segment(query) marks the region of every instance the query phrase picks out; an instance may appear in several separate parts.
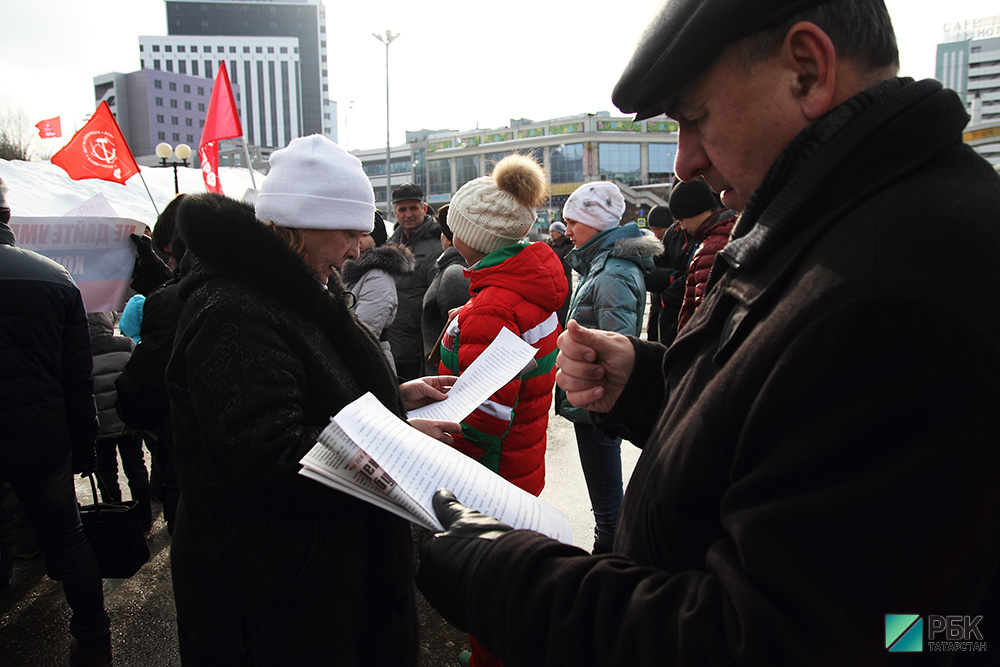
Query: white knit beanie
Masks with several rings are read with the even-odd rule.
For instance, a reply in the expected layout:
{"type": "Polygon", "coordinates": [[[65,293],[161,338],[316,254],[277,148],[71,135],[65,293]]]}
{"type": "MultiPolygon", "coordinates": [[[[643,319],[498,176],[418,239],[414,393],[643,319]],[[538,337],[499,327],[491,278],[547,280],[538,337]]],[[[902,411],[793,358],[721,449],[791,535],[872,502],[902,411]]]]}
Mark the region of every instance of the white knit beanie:
{"type": "Polygon", "coordinates": [[[618,225],[625,211],[625,200],[619,188],[614,183],[603,181],[584,183],[568,197],[563,209],[563,219],[581,223],[600,231],[604,231],[618,225]]]}
{"type": "Polygon", "coordinates": [[[373,189],[359,159],[352,155],[324,136],[316,134],[294,139],[286,148],[273,152],[270,158],[270,170],[257,195],[255,207],[257,218],[263,221],[273,221],[277,226],[310,229],[372,231],[375,211],[373,189]]]}
{"type": "Polygon", "coordinates": [[[471,248],[485,254],[516,243],[526,236],[536,218],[536,208],[544,201],[546,182],[544,171],[531,157],[515,154],[502,159],[496,166],[491,176],[478,178],[463,185],[450,201],[447,222],[456,237],[471,248]]]}

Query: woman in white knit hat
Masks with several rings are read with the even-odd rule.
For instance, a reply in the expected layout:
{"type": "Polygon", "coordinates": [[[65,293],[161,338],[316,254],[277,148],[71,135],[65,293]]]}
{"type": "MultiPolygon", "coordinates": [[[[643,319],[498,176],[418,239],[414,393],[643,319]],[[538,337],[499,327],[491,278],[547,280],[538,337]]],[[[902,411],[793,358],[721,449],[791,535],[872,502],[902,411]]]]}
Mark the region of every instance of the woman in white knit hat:
{"type": "MultiPolygon", "coordinates": [[[[618,186],[608,181],[586,183],[573,192],[564,204],[563,215],[567,229],[566,233],[575,247],[565,260],[581,275],[570,301],[568,318],[586,327],[636,336],[640,335],[643,323],[646,293],[644,276],[653,269],[653,258],[663,252],[663,245],[651,234],[644,233],[634,222],[619,226],[627,206],[618,186]]],[[[570,405],[561,389],[556,390],[556,411],[574,423],[578,448],[596,522],[594,553],[611,551],[623,494],[620,450],[621,438],[609,438],[593,426],[587,411],[570,405]]]]}
{"type": "MultiPolygon", "coordinates": [[[[491,176],[478,178],[463,185],[451,199],[447,221],[453,233],[453,243],[471,267],[465,271],[470,276],[472,297],[464,304],[447,327],[441,343],[440,372],[461,375],[505,327],[536,348],[534,368],[507,383],[463,421],[461,435],[455,435],[453,446],[528,492],[538,496],[544,485],[544,461],[547,425],[555,376],[556,339],[561,331],[556,312],[569,291],[561,261],[547,244],[522,242],[536,220],[537,207],[545,201],[546,181],[543,170],[532,158],[514,154],[498,162],[491,176]]],[[[471,636],[472,664],[476,667],[498,665],[471,636]]]]}
{"type": "Polygon", "coordinates": [[[359,237],[373,229],[374,194],[358,160],[326,138],[316,135],[297,139],[271,156],[271,171],[258,194],[256,211],[246,204],[214,194],[188,196],[179,211],[177,226],[188,247],[178,294],[185,302],[166,376],[175,430],[175,460],[181,495],[173,535],[171,561],[183,664],[332,665],[417,664],[417,620],[412,592],[411,534],[406,522],[368,504],[301,477],[299,462],[336,411],[368,391],[399,416],[421,401],[407,389],[410,406],[404,406],[397,380],[376,340],[351,311],[352,300],[337,274],[344,261],[358,256],[359,237]]]}

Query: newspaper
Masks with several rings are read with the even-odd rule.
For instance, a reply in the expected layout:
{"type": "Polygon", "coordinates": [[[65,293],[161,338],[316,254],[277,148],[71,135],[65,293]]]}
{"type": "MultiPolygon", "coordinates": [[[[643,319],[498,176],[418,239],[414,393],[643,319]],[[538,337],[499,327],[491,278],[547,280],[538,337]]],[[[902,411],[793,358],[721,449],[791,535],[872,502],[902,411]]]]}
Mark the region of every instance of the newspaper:
{"type": "MultiPolygon", "coordinates": [[[[301,474],[330,487],[359,498],[431,530],[443,530],[432,509],[432,496],[438,488],[447,488],[465,505],[495,517],[513,527],[534,530],[568,544],[572,543],[571,526],[567,515],[546,502],[524,491],[455,449],[415,429],[394,415],[371,394],[367,393],[341,410],[319,436],[319,441],[301,460],[301,474]]],[[[469,376],[464,389],[455,384],[444,403],[467,405],[461,392],[474,390],[479,394],[489,389],[483,400],[505,384],[525,366],[522,346],[535,350],[506,329],[508,336],[501,333],[496,344],[511,371],[495,374],[494,362],[489,362],[491,378],[488,382],[470,366],[462,376],[469,376]]],[[[480,403],[475,403],[466,413],[448,416],[458,422],[480,403]]]]}

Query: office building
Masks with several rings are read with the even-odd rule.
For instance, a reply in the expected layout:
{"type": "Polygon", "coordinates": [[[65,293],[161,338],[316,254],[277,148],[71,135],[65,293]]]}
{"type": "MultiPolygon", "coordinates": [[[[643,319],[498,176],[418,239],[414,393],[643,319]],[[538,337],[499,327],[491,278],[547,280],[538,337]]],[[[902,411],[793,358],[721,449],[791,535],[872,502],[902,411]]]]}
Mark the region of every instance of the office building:
{"type": "Polygon", "coordinates": [[[140,58],[143,69],[201,77],[200,81],[211,90],[221,63],[225,61],[231,84],[240,87],[241,95],[235,98],[247,143],[254,146],[283,147],[293,139],[304,134],[300,89],[300,57],[298,39],[286,37],[255,37],[141,36],[139,40],[140,58]]]}
{"type": "MultiPolygon", "coordinates": [[[[163,70],[144,69],[133,73],[108,73],[93,78],[96,103],[107,102],[134,156],[143,164],[154,164],[154,147],[162,141],[174,146],[184,142],[197,151],[212,90],[212,80],[163,70]]],[[[239,85],[233,85],[233,94],[238,101],[241,97],[239,85]]]]}
{"type": "MultiPolygon", "coordinates": [[[[166,0],[168,35],[172,37],[189,36],[214,37],[295,38],[298,42],[299,69],[296,84],[301,119],[300,131],[292,137],[317,133],[323,134],[336,141],[336,109],[329,99],[326,54],[326,25],[325,8],[320,0],[166,0]]],[[[275,136],[265,134],[263,138],[270,144],[275,136]]],[[[245,43],[238,43],[236,56],[240,54],[245,43]]],[[[268,71],[262,78],[269,81],[270,75],[268,71]]],[[[256,52],[251,43],[251,56],[256,52]]],[[[246,73],[239,73],[242,82],[246,73]]],[[[252,97],[249,91],[245,91],[246,97],[252,97]]],[[[277,149],[284,145],[271,145],[277,149]]],[[[269,99],[267,104],[275,104],[269,99]]]]}
{"type": "MultiPolygon", "coordinates": [[[[674,121],[658,118],[637,122],[625,117],[612,117],[607,111],[536,122],[526,119],[512,120],[508,128],[465,131],[433,131],[407,132],[407,144],[390,149],[391,188],[410,180],[424,191],[427,202],[436,208],[450,201],[451,196],[466,182],[491,173],[494,165],[506,155],[516,152],[534,155],[543,166],[549,179],[550,199],[539,213],[536,234],[559,216],[566,199],[579,186],[587,181],[610,180],[618,183],[624,193],[628,207],[626,219],[644,221],[645,214],[653,205],[664,204],[672,180],[678,128],[674,121]]],[[[351,151],[361,159],[375,191],[377,207],[386,212],[386,156],[383,148],[351,151]]]]}
{"type": "Polygon", "coordinates": [[[944,38],[937,48],[936,77],[944,86],[956,91],[967,104],[971,119],[965,135],[965,141],[995,165],[1000,165],[1000,15],[944,24],[944,38]]]}

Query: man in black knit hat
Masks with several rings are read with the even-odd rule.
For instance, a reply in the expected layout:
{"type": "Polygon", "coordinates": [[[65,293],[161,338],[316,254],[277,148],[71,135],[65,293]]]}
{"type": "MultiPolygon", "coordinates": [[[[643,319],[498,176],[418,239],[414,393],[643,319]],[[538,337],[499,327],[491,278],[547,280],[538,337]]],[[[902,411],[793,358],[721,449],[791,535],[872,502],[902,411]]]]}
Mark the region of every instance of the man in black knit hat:
{"type": "Polygon", "coordinates": [[[455,626],[472,632],[507,665],[870,665],[894,663],[889,653],[923,651],[919,664],[997,664],[996,637],[1000,636],[1000,409],[1000,261],[1000,176],[961,139],[968,117],[961,98],[935,81],[897,78],[898,58],[891,22],[882,0],[665,0],[647,28],[612,97],[618,107],[643,119],[665,112],[680,125],[675,171],[684,182],[701,176],[739,216],[728,244],[716,256],[703,302],[670,347],[570,325],[559,339],[558,382],[573,403],[592,412],[597,425],[643,446],[622,507],[613,554],[594,556],[528,531],[512,530],[439,491],[434,504],[445,530],[423,541],[417,580],[426,596],[455,626]],[[962,242],[941,245],[942,225],[962,242]],[[949,268],[923,280],[929,266],[949,268]]]}

